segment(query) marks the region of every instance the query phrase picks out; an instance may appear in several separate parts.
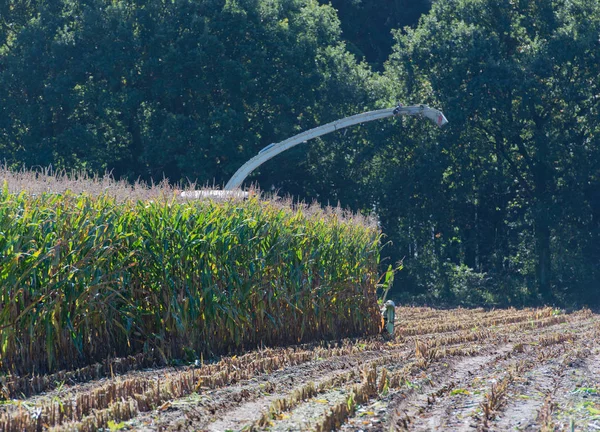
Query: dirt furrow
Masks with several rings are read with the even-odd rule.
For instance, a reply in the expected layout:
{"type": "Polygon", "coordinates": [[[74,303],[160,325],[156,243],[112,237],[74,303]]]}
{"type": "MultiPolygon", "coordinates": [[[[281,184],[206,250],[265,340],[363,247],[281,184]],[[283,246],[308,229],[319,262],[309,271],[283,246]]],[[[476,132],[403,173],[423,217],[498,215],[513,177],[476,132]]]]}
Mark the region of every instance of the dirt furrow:
{"type": "Polygon", "coordinates": [[[493,354],[461,359],[453,364],[449,376],[445,377],[445,384],[437,388],[437,395],[430,396],[413,410],[414,414],[408,416],[413,419],[409,429],[417,431],[459,429],[472,428],[473,420],[469,415],[462,416],[460,412],[464,410],[470,411],[474,407],[478,405],[481,400],[482,394],[480,388],[482,381],[479,374],[474,372],[482,369],[487,365],[492,364],[505,356],[513,348],[509,344],[501,347],[493,354]],[[447,391],[440,393],[449,382],[453,384],[447,391]]]}
{"type": "Polygon", "coordinates": [[[477,407],[483,396],[485,384],[485,373],[486,369],[502,360],[512,349],[512,345],[504,345],[497,348],[491,353],[477,356],[458,359],[450,364],[447,372],[436,383],[425,391],[418,392],[412,396],[393,400],[390,407],[391,416],[388,423],[390,427],[413,430],[472,430],[475,420],[471,415],[472,410],[477,407]]]}
{"type": "MultiPolygon", "coordinates": [[[[452,361],[447,373],[436,382],[431,374],[430,381],[422,388],[403,389],[392,395],[391,400],[382,406],[381,400],[374,401],[370,406],[360,408],[356,417],[350,420],[344,430],[352,430],[356,427],[366,430],[386,430],[391,427],[404,428],[411,430],[471,430],[480,424],[481,404],[491,385],[497,381],[498,374],[502,372],[502,365],[508,362],[512,354],[513,344],[507,344],[497,349],[495,353],[452,361]],[[392,415],[390,419],[386,418],[389,411],[392,415]]],[[[539,329],[534,325],[532,329],[522,334],[520,340],[529,342],[537,346],[542,345],[546,346],[574,340],[571,336],[557,333],[552,326],[539,329]]],[[[482,348],[488,350],[493,347],[494,339],[490,338],[482,348]]],[[[586,321],[581,326],[588,329],[591,325],[592,321],[586,321]]],[[[469,337],[468,332],[455,336],[469,337]]],[[[442,336],[447,341],[449,336],[442,336]]],[[[502,338],[496,338],[496,343],[502,338]]]]}
{"type": "Polygon", "coordinates": [[[199,394],[195,393],[191,396],[170,401],[169,405],[149,412],[140,414],[126,424],[146,430],[184,430],[188,429],[199,430],[237,430],[257,420],[272,402],[289,394],[309,383],[321,383],[358,368],[367,363],[387,358],[394,359],[406,354],[406,349],[388,352],[366,351],[346,356],[312,361],[298,366],[293,366],[267,374],[263,374],[249,380],[221,389],[203,391],[199,394]],[[158,416],[161,420],[154,420],[158,416]]]}
{"type": "Polygon", "coordinates": [[[33,392],[55,387],[47,393],[20,400],[9,400],[0,405],[0,431],[86,431],[130,429],[144,431],[306,430],[379,431],[400,430],[431,431],[572,430],[600,429],[600,324],[598,317],[587,309],[569,314],[551,308],[514,310],[435,310],[427,308],[398,308],[397,335],[389,341],[379,337],[253,351],[238,357],[223,357],[217,362],[196,367],[154,369],[129,372],[114,378],[97,379],[81,384],[72,381],[50,384],[49,377],[30,383],[23,379],[10,378],[13,386],[25,386],[33,392]]]}
{"type": "Polygon", "coordinates": [[[541,430],[551,431],[590,430],[600,430],[600,352],[597,339],[592,341],[591,347],[573,351],[570,356],[566,356],[562,361],[561,367],[554,378],[553,388],[545,396],[544,402],[536,412],[536,425],[529,425],[526,431],[541,430]]]}
{"type": "Polygon", "coordinates": [[[346,356],[371,351],[375,354],[384,349],[381,340],[370,338],[358,343],[354,340],[332,345],[328,348],[319,347],[309,350],[295,348],[255,351],[240,357],[227,357],[217,363],[160,375],[137,374],[133,377],[125,376],[93,386],[91,390],[87,384],[84,391],[71,391],[68,397],[52,397],[38,398],[35,404],[23,404],[18,401],[5,405],[0,414],[0,430],[16,431],[29,430],[38,430],[40,424],[49,427],[65,424],[66,428],[72,430],[95,430],[106,425],[111,418],[116,418],[120,422],[128,420],[140,412],[147,412],[170,401],[205,389],[232,388],[239,382],[276,371],[285,367],[299,366],[317,360],[325,363],[331,360],[339,359],[343,360],[346,356]]]}

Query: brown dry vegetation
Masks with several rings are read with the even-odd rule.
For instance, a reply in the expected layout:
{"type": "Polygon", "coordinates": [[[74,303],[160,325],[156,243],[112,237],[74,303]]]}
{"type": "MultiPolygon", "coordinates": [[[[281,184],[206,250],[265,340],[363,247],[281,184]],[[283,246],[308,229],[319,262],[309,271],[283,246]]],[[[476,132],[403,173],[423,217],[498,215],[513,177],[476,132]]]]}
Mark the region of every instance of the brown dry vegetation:
{"type": "Polygon", "coordinates": [[[569,313],[549,308],[514,310],[437,310],[426,308],[398,308],[396,334],[392,340],[375,337],[248,352],[242,356],[224,357],[219,362],[197,366],[124,372],[129,367],[135,367],[135,359],[97,366],[115,370],[112,377],[98,379],[89,369],[44,377],[3,379],[3,391],[8,399],[0,408],[0,431],[129,429],[140,430],[274,430],[354,431],[421,430],[477,430],[482,431],[535,430],[593,430],[600,422],[600,388],[597,377],[600,372],[600,317],[587,310],[569,313]],[[44,381],[61,380],[58,388],[42,393],[44,381]],[[20,398],[22,392],[32,396],[20,398]]]}
{"type": "MultiPolygon", "coordinates": [[[[109,174],[101,176],[88,174],[84,172],[66,172],[62,171],[56,172],[48,168],[37,170],[24,170],[18,171],[10,170],[4,166],[0,165],[0,183],[5,184],[9,192],[17,194],[23,192],[31,194],[54,193],[64,193],[68,191],[74,194],[102,195],[107,194],[120,201],[133,200],[144,200],[175,196],[179,190],[167,181],[149,185],[139,182],[132,184],[116,180],[109,174]]],[[[194,189],[195,185],[191,184],[185,189],[194,189]]]]}

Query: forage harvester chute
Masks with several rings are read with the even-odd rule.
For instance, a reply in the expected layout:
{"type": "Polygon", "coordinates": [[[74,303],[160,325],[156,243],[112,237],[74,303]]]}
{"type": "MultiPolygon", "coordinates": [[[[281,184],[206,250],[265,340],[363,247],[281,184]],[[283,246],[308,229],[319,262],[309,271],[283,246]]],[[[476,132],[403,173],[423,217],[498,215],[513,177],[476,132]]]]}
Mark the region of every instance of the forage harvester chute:
{"type": "Polygon", "coordinates": [[[420,116],[425,117],[434,122],[437,126],[441,127],[448,122],[443,113],[437,109],[431,108],[425,105],[411,106],[405,106],[399,105],[393,108],[384,109],[362,113],[334,121],[329,123],[306,131],[278,143],[271,144],[262,149],[259,153],[248,161],[238,169],[225,186],[224,191],[230,191],[239,188],[248,175],[255,169],[262,164],[277,155],[290,148],[314,138],[354,125],[390,117],[403,115],[408,116],[420,116]]]}

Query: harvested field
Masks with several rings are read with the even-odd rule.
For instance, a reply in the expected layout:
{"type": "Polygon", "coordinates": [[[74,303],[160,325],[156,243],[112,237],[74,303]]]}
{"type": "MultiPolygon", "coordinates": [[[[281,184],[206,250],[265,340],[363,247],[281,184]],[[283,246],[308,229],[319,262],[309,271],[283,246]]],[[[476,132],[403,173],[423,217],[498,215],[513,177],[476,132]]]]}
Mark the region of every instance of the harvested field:
{"type": "Polygon", "coordinates": [[[588,310],[569,313],[551,308],[514,310],[441,310],[397,307],[396,335],[392,340],[376,337],[253,351],[240,356],[224,357],[217,362],[177,368],[149,369],[143,367],[106,378],[86,380],[86,374],[62,374],[63,381],[45,392],[38,393],[29,385],[29,398],[19,398],[19,386],[31,378],[3,380],[4,403],[0,407],[0,431],[129,429],[149,431],[165,430],[270,430],[275,431],[308,430],[320,431],[455,430],[503,431],[510,430],[600,430],[600,317],[588,310]]]}

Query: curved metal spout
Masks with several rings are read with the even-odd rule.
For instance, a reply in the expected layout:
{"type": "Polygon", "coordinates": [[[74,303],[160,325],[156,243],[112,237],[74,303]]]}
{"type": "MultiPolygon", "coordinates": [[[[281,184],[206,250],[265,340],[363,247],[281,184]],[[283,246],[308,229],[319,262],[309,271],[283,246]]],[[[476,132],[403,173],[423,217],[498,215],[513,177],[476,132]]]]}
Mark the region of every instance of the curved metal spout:
{"type": "Polygon", "coordinates": [[[372,121],[394,116],[404,115],[411,116],[422,116],[427,118],[434,122],[437,126],[441,127],[448,122],[444,115],[441,111],[429,107],[425,105],[411,106],[406,106],[398,105],[397,107],[367,112],[337,120],[301,133],[276,144],[270,144],[264,148],[255,156],[238,169],[225,186],[224,190],[232,190],[239,188],[248,175],[256,168],[277,155],[290,148],[307,141],[344,128],[358,124],[372,121]]]}

